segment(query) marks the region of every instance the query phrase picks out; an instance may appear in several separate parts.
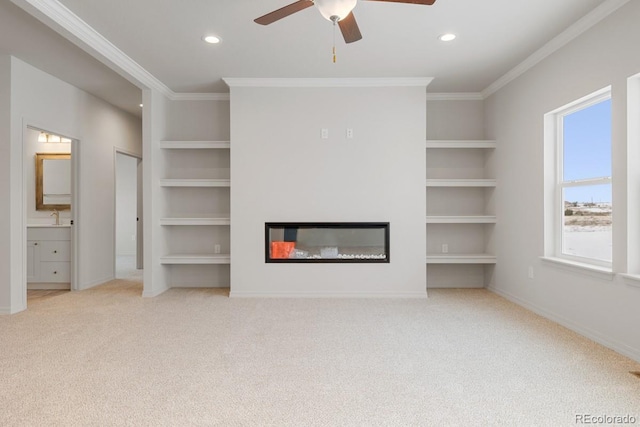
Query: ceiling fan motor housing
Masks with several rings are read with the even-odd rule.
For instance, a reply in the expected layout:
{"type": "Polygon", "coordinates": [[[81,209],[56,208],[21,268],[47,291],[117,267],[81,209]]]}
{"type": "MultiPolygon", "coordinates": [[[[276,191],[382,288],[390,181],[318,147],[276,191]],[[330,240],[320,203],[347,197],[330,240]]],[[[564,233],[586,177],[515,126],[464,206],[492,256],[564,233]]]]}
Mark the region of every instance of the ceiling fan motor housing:
{"type": "Polygon", "coordinates": [[[346,17],[355,7],[357,3],[357,0],[314,0],[314,3],[324,18],[333,22],[338,21],[346,17]]]}

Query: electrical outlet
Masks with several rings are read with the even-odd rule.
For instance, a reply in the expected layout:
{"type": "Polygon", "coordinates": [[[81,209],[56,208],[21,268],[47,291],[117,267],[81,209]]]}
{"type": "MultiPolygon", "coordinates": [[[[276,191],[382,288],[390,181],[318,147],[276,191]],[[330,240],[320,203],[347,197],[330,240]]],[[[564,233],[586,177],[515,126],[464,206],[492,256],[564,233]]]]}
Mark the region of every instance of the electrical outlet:
{"type": "Polygon", "coordinates": [[[215,254],[219,254],[221,252],[221,248],[220,244],[216,244],[214,247],[214,252],[215,254]]]}
{"type": "Polygon", "coordinates": [[[321,138],[324,139],[328,139],[329,137],[329,132],[328,128],[322,128],[321,131],[321,138]]]}
{"type": "Polygon", "coordinates": [[[448,244],[442,244],[442,253],[448,253],[448,244]]]}
{"type": "Polygon", "coordinates": [[[530,279],[534,279],[534,270],[532,266],[529,266],[528,269],[528,278],[530,279]]]}
{"type": "Polygon", "coordinates": [[[353,137],[353,129],[351,128],[347,128],[346,131],[346,138],[348,139],[352,139],[353,137]]]}
{"type": "Polygon", "coordinates": [[[136,241],[136,234],[132,234],[131,239],[132,241],[136,241]]]}

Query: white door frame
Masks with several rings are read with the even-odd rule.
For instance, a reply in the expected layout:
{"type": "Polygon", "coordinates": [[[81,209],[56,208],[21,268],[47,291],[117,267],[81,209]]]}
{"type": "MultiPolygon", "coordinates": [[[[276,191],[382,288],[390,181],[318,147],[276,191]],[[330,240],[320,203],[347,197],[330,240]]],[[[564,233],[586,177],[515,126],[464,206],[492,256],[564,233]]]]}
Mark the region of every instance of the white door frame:
{"type": "Polygon", "coordinates": [[[25,140],[28,129],[47,132],[52,134],[59,135],[72,140],[71,147],[71,208],[70,212],[71,230],[70,252],[71,250],[70,269],[70,288],[73,292],[79,289],[78,259],[79,257],[79,240],[78,223],[80,216],[79,204],[80,188],[80,179],[78,179],[80,170],[80,139],[69,132],[57,129],[55,125],[46,124],[25,118],[23,118],[22,129],[22,174],[23,178],[22,193],[22,213],[23,237],[21,241],[23,257],[23,307],[27,307],[27,220],[27,196],[28,192],[27,183],[29,182],[25,165],[26,160],[26,145],[25,140]]]}

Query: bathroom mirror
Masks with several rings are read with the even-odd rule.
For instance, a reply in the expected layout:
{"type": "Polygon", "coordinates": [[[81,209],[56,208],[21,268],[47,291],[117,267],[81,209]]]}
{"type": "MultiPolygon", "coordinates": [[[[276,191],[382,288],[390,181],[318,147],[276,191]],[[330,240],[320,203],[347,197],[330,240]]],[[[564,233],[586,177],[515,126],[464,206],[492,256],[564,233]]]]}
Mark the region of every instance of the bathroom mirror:
{"type": "Polygon", "coordinates": [[[70,154],[62,153],[36,153],[36,210],[69,210],[71,202],[71,158],[70,154]]]}

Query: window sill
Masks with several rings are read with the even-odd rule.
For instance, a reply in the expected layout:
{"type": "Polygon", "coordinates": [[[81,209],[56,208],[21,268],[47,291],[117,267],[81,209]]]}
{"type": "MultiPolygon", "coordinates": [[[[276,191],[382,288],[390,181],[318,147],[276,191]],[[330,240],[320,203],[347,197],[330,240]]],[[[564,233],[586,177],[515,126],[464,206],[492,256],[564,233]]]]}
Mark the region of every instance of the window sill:
{"type": "MultiPolygon", "coordinates": [[[[541,260],[562,268],[594,277],[611,281],[615,275],[611,269],[611,268],[599,266],[553,257],[540,257],[541,260]]],[[[638,281],[640,278],[638,275],[638,281]]],[[[640,281],[638,283],[640,286],[640,281]]]]}
{"type": "Polygon", "coordinates": [[[620,274],[620,275],[623,279],[626,285],[633,287],[640,288],[640,274],[620,274]]]}

